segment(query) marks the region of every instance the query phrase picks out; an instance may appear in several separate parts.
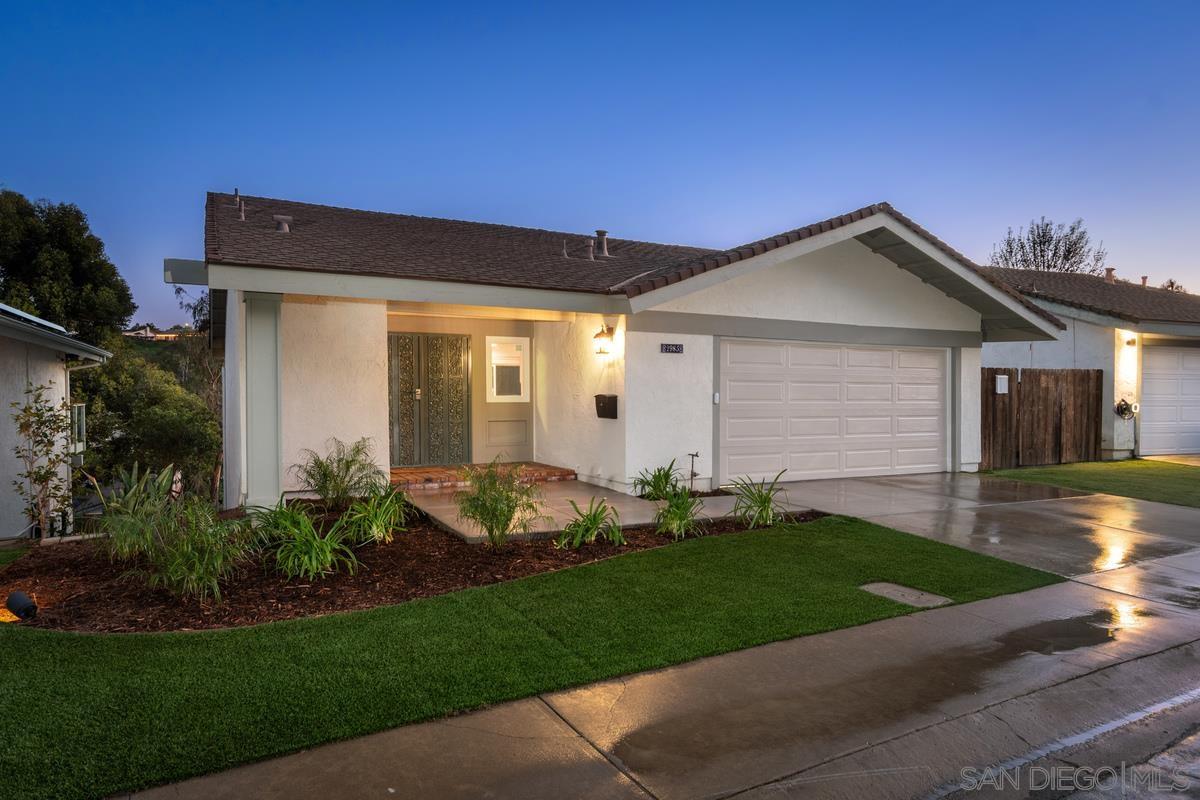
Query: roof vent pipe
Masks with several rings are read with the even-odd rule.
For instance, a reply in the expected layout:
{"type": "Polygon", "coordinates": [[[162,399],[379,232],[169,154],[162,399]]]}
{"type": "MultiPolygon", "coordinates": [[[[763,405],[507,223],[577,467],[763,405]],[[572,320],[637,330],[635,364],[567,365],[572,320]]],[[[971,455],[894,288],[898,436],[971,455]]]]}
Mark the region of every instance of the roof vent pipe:
{"type": "Polygon", "coordinates": [[[1115,268],[1111,267],[1105,267],[1105,281],[1110,284],[1115,284],[1115,268]]]}
{"type": "Polygon", "coordinates": [[[1147,275],[1143,275],[1142,277],[1141,275],[1141,286],[1145,288],[1146,287],[1148,286],[1148,277],[1147,275]]]}
{"type": "Polygon", "coordinates": [[[610,257],[608,250],[607,231],[602,229],[597,229],[596,232],[599,243],[600,257],[606,258],[610,257]]]}
{"type": "Polygon", "coordinates": [[[276,223],[276,231],[283,233],[290,233],[290,226],[293,220],[293,217],[289,215],[274,215],[273,218],[276,223]]]}
{"type": "Polygon", "coordinates": [[[563,239],[562,246],[562,258],[569,258],[567,247],[567,241],[563,239]]]}
{"type": "Polygon", "coordinates": [[[245,204],[244,200],[240,200],[238,204],[239,212],[239,221],[245,221],[245,204]]]}
{"type": "Polygon", "coordinates": [[[595,260],[594,250],[595,248],[595,241],[590,238],[586,240],[587,256],[587,260],[595,260]]]}
{"type": "Polygon", "coordinates": [[[240,199],[240,195],[239,190],[236,186],[233,196],[235,206],[239,205],[240,199]]]}

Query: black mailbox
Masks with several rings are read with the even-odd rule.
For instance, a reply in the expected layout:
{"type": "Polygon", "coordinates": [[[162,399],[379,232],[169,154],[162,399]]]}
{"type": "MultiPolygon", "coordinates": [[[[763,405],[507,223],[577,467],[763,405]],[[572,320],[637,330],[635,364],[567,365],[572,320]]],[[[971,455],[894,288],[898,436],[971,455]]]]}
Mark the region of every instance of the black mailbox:
{"type": "Polygon", "coordinates": [[[614,419],[618,418],[617,404],[618,396],[614,395],[599,394],[595,396],[596,412],[598,418],[614,419]]]}

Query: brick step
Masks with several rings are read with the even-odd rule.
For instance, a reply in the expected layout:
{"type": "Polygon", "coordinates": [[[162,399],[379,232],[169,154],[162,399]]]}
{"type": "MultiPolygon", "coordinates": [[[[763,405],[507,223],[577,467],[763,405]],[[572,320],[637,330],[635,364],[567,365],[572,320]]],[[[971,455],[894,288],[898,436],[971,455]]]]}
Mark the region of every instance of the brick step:
{"type": "MultiPolygon", "coordinates": [[[[439,490],[466,488],[468,485],[463,475],[466,465],[397,467],[391,469],[391,484],[409,491],[439,490]]],[[[522,482],[541,483],[575,480],[577,475],[573,470],[535,462],[514,462],[500,465],[502,469],[522,468],[522,482]]],[[[478,468],[486,467],[486,464],[469,465],[478,468]]]]}

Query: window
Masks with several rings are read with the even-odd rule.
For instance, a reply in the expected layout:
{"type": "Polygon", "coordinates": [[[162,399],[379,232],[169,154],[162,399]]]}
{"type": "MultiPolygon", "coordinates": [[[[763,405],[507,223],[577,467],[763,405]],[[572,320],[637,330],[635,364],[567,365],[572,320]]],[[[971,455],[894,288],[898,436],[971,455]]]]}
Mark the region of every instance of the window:
{"type": "Polygon", "coordinates": [[[509,337],[487,336],[486,341],[486,353],[488,381],[487,394],[487,402],[529,402],[529,361],[530,339],[525,337],[509,337]]]}

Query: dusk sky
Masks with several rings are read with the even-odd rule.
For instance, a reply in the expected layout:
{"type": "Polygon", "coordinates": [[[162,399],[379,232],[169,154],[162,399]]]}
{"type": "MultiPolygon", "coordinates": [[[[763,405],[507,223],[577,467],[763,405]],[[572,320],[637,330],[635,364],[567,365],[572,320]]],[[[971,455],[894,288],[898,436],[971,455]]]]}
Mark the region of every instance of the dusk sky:
{"type": "Polygon", "coordinates": [[[868,3],[514,5],[309,3],[118,4],[7,4],[0,36],[4,121],[0,129],[0,185],[30,196],[79,204],[136,294],[136,320],[167,324],[184,319],[161,275],[163,257],[202,258],[204,192],[222,190],[345,206],[584,232],[603,226],[616,236],[725,248],[885,199],[975,260],[985,261],[1005,230],[1043,215],[1064,223],[1081,216],[1095,239],[1102,239],[1121,277],[1175,278],[1200,290],[1200,260],[1194,244],[1200,202],[1200,3],[868,3]]]}

